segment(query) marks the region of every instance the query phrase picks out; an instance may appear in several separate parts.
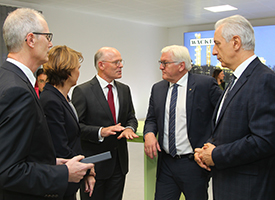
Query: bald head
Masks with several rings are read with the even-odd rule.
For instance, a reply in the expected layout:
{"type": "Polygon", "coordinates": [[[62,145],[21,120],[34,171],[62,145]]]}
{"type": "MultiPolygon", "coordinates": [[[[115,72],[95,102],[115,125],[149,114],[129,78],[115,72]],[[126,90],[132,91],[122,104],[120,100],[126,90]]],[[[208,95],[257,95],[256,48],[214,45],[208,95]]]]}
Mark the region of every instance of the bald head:
{"type": "Polygon", "coordinates": [[[99,49],[96,53],[94,57],[94,64],[98,72],[98,62],[101,61],[111,58],[112,56],[116,54],[120,54],[118,50],[112,47],[103,47],[99,49]]]}
{"type": "Polygon", "coordinates": [[[115,79],[121,78],[122,76],[122,71],[123,63],[120,52],[116,49],[112,47],[101,47],[96,53],[94,58],[95,64],[95,66],[98,72],[98,75],[105,80],[110,83],[111,82],[115,79]]]}

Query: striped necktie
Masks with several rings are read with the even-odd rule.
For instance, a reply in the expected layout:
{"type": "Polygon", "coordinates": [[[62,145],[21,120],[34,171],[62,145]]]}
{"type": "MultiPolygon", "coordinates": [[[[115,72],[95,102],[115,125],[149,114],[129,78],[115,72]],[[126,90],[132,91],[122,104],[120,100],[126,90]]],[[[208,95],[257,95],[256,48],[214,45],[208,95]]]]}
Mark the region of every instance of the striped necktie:
{"type": "Polygon", "coordinates": [[[178,84],[174,84],[171,96],[170,106],[169,113],[169,152],[172,157],[174,157],[175,156],[177,152],[176,153],[175,136],[175,122],[176,110],[177,96],[177,92],[178,84]]]}

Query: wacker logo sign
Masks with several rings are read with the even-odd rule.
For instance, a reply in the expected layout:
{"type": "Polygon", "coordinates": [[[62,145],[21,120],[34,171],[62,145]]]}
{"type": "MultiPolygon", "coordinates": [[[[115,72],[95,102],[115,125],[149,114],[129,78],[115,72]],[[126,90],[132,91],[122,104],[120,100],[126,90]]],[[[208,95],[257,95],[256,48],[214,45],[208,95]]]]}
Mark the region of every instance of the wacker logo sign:
{"type": "Polygon", "coordinates": [[[190,42],[190,46],[203,46],[210,45],[214,45],[214,41],[213,38],[204,38],[202,39],[191,39],[190,42]]]}

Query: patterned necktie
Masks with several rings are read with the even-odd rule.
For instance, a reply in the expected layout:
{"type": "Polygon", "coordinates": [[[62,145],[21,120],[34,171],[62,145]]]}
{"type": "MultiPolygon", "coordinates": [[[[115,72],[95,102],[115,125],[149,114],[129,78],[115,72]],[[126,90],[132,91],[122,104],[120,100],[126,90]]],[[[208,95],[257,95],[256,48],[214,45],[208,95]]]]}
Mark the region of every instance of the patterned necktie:
{"type": "Polygon", "coordinates": [[[229,94],[232,89],[233,84],[236,78],[236,77],[232,72],[231,79],[231,80],[227,88],[228,88],[226,92],[224,100],[228,97],[229,94]]]}
{"type": "Polygon", "coordinates": [[[113,94],[112,90],[112,86],[111,84],[107,84],[109,85],[107,86],[109,90],[108,93],[108,102],[110,109],[112,113],[113,118],[116,125],[116,119],[115,108],[113,94]]]}
{"type": "Polygon", "coordinates": [[[169,152],[172,157],[174,157],[175,156],[177,152],[176,153],[175,136],[175,118],[176,112],[177,94],[177,90],[178,84],[174,84],[171,96],[170,106],[169,113],[169,152]]]}

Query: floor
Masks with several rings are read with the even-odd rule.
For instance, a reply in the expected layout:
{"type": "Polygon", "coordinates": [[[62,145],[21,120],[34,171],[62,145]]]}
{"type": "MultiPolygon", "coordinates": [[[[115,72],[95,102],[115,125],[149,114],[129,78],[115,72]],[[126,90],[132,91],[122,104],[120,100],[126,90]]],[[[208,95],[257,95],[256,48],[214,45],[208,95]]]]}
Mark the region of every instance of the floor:
{"type": "MultiPolygon", "coordinates": [[[[126,177],[126,182],[124,191],[123,200],[144,200],[144,158],[143,143],[140,143],[128,142],[129,158],[129,172],[126,177]]],[[[80,200],[79,193],[77,196],[77,200],[80,200]]]]}
{"type": "MultiPolygon", "coordinates": [[[[144,200],[144,158],[143,143],[140,143],[128,142],[129,156],[129,172],[126,177],[126,184],[125,186],[123,200],[144,200]]],[[[209,200],[213,199],[211,190],[212,190],[211,184],[210,182],[209,193],[209,200]]],[[[79,196],[77,200],[80,200],[79,196]]]]}

